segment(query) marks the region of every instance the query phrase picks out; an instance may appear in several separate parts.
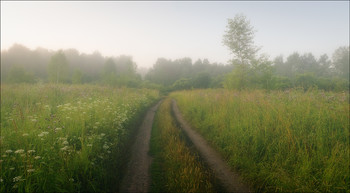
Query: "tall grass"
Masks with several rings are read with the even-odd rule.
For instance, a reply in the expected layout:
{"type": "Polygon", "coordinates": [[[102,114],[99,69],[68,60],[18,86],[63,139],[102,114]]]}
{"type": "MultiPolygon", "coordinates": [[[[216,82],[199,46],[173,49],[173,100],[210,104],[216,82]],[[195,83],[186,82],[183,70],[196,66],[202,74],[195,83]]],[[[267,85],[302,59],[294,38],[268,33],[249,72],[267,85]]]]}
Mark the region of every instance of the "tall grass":
{"type": "Polygon", "coordinates": [[[349,153],[349,93],[336,93],[313,90],[306,92],[296,90],[267,92],[263,91],[246,91],[210,90],[194,90],[190,91],[175,92],[171,96],[176,98],[180,109],[188,121],[225,157],[227,161],[235,170],[239,171],[246,180],[253,185],[256,191],[274,191],[278,192],[295,191],[308,192],[312,191],[319,192],[350,192],[349,153]]]}
{"type": "Polygon", "coordinates": [[[0,192],[10,192],[14,191],[27,192],[108,192],[116,190],[121,176],[126,146],[132,132],[132,125],[138,115],[158,97],[158,92],[150,90],[122,89],[114,89],[107,87],[101,87],[89,85],[80,86],[74,85],[20,85],[1,85],[1,154],[0,163],[1,167],[0,192]]]}
{"type": "Polygon", "coordinates": [[[210,176],[201,163],[186,145],[184,136],[182,134],[180,129],[176,125],[170,113],[170,99],[166,99],[161,105],[155,116],[155,120],[152,131],[151,144],[151,153],[154,158],[151,168],[152,172],[152,179],[151,192],[212,192],[214,191],[212,183],[210,181],[210,176]]]}

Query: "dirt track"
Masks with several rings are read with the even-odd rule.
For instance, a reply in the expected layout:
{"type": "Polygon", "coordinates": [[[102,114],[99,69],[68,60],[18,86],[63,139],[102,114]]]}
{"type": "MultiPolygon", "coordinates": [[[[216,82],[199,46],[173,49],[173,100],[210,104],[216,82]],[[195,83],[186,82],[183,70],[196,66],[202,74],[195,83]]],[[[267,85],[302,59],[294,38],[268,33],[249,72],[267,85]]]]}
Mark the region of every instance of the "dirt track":
{"type": "Polygon", "coordinates": [[[211,148],[204,138],[191,128],[187,122],[183,118],[178,108],[175,100],[172,100],[172,106],[175,117],[181,126],[181,127],[190,139],[196,148],[199,152],[201,156],[207,163],[216,176],[220,181],[227,192],[252,192],[247,186],[242,183],[239,176],[233,172],[231,170],[227,163],[224,160],[213,148],[211,148]]]}
{"type": "Polygon", "coordinates": [[[125,177],[123,179],[121,187],[119,192],[148,192],[150,185],[150,175],[149,168],[151,164],[151,157],[148,155],[151,131],[154,117],[156,111],[161,102],[160,101],[148,111],[145,117],[141,126],[138,131],[135,141],[131,149],[131,159],[130,159],[125,177]]]}

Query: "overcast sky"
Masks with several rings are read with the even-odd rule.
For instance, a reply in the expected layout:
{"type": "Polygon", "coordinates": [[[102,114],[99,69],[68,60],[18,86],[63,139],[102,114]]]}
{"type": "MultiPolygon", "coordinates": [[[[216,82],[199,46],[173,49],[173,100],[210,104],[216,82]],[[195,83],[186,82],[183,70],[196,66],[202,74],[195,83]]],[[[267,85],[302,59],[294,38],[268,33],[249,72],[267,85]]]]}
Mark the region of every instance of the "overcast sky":
{"type": "Polygon", "coordinates": [[[226,28],[227,18],[232,18],[238,13],[243,13],[250,21],[252,26],[257,30],[255,38],[256,45],[262,47],[261,52],[269,55],[271,59],[281,54],[285,57],[296,51],[300,53],[311,52],[317,57],[326,52],[330,57],[336,48],[349,45],[349,1],[331,1],[289,2],[283,1],[257,2],[215,1],[169,2],[115,2],[111,1],[101,2],[82,1],[74,2],[7,2],[1,1],[1,50],[7,49],[15,43],[21,44],[31,49],[41,47],[53,50],[74,48],[81,52],[89,54],[97,50],[105,56],[131,55],[138,66],[151,67],[159,57],[174,59],[185,57],[191,57],[193,61],[199,59],[208,58],[210,62],[216,62],[226,64],[230,57],[229,51],[222,43],[222,37],[226,28]]]}

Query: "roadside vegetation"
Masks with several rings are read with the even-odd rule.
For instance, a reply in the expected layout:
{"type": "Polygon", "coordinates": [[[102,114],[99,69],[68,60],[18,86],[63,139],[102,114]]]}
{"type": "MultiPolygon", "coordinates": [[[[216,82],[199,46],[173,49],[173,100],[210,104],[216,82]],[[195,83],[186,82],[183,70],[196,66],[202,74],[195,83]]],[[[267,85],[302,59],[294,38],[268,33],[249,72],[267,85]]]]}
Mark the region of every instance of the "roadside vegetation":
{"type": "Polygon", "coordinates": [[[11,85],[1,84],[1,153],[0,164],[1,168],[0,181],[0,192],[7,192],[108,192],[117,190],[119,181],[122,176],[127,156],[127,148],[133,132],[143,113],[158,97],[158,91],[143,89],[115,89],[107,87],[88,85],[63,85],[59,84],[31,85],[11,85]]]}
{"type": "Polygon", "coordinates": [[[284,91],[270,91],[254,90],[234,91],[219,89],[221,90],[199,90],[175,92],[170,96],[175,98],[184,116],[225,158],[231,167],[241,174],[249,183],[253,184],[256,191],[263,192],[285,192],[289,191],[308,192],[347,192],[349,188],[350,177],[349,173],[349,93],[336,93],[317,90],[310,90],[306,92],[296,89],[284,91]]]}
{"type": "Polygon", "coordinates": [[[151,168],[152,183],[151,188],[151,192],[214,192],[214,188],[211,181],[211,176],[198,159],[197,155],[186,145],[186,140],[181,130],[177,127],[174,119],[171,114],[171,101],[168,97],[161,105],[156,115],[152,131],[151,142],[151,153],[154,159],[151,168]]]}

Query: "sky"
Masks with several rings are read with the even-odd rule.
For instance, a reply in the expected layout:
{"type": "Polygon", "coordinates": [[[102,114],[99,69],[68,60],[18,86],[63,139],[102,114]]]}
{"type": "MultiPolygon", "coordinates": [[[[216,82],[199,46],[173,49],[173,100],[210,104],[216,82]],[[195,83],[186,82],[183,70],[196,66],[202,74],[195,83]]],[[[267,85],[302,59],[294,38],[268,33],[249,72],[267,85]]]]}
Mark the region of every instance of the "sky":
{"type": "Polygon", "coordinates": [[[281,55],[285,58],[294,52],[304,53],[311,52],[317,57],[323,54],[327,54],[331,57],[335,49],[341,46],[349,46],[349,1],[250,1],[246,2],[234,1],[162,1],[135,1],[131,2],[115,1],[74,1],[51,1],[41,2],[37,1],[19,2],[1,1],[1,50],[5,50],[17,43],[32,49],[39,47],[55,50],[73,48],[82,53],[90,54],[97,50],[104,56],[130,55],[139,67],[152,67],[156,60],[161,57],[173,60],[189,56],[194,61],[206,58],[211,62],[226,64],[232,57],[228,48],[223,45],[222,39],[226,29],[227,19],[232,18],[237,14],[244,14],[250,21],[255,30],[255,44],[261,48],[259,54],[267,54],[272,59],[277,56],[281,55]]]}

